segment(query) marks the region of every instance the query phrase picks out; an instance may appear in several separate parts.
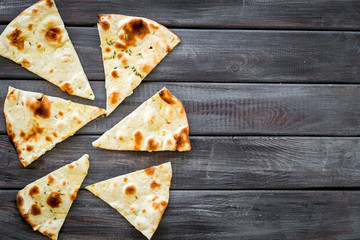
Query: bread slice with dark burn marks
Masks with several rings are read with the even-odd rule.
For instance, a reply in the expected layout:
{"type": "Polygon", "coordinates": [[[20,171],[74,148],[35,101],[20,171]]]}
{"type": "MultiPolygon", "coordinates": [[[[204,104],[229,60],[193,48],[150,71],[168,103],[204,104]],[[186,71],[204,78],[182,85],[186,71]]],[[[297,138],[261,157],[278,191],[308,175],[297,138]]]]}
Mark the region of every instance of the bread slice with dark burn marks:
{"type": "Polygon", "coordinates": [[[150,240],[157,229],[164,212],[169,202],[169,191],[171,183],[172,173],[171,163],[167,162],[158,166],[153,166],[149,168],[102,181],[86,187],[86,189],[107,203],[116,210],[123,216],[138,230],[150,240]]]}
{"type": "Polygon", "coordinates": [[[191,149],[189,137],[189,124],[183,104],[167,89],[164,88],[146,101],[130,114],[112,128],[106,132],[98,139],[93,142],[93,146],[113,150],[155,151],[188,151],[191,149]]]}
{"type": "Polygon", "coordinates": [[[89,99],[94,99],[94,95],[74,47],[70,40],[66,29],[59,13],[53,0],[41,0],[25,10],[8,25],[0,36],[0,55],[9,59],[19,64],[28,70],[43,78],[59,87],[61,90],[70,94],[89,99]]]}
{"type": "Polygon", "coordinates": [[[54,147],[58,143],[73,135],[78,130],[86,124],[101,115],[105,115],[105,110],[94,106],[80,104],[59,98],[47,96],[43,94],[39,93],[24,91],[10,87],[4,105],[4,110],[6,122],[7,132],[10,139],[17,151],[21,163],[26,167],[46,152],[54,147]]]}
{"type": "Polygon", "coordinates": [[[181,41],[179,37],[160,24],[147,18],[135,17],[113,14],[100,14],[99,19],[98,28],[101,44],[105,75],[105,84],[107,96],[107,116],[111,113],[126,97],[130,95],[133,91],[141,82],[172,49],[181,41]]]}
{"type": "Polygon", "coordinates": [[[56,240],[67,215],[73,202],[76,198],[78,190],[87,174],[89,166],[88,155],[83,155],[80,159],[60,168],[37,180],[29,184],[23,189],[18,192],[16,196],[16,202],[17,208],[20,214],[32,227],[34,231],[38,231],[52,239],[56,240]]]}

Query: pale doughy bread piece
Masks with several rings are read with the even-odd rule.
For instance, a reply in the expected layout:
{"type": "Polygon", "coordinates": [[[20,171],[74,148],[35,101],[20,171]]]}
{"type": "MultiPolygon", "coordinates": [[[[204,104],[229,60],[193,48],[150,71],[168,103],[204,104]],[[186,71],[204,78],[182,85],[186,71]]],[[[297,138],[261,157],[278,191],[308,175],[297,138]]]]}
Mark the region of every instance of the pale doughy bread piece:
{"type": "Polygon", "coordinates": [[[24,91],[10,87],[4,105],[4,110],[8,135],[11,141],[14,145],[18,153],[20,160],[24,167],[36,160],[47,151],[51,149],[58,143],[73,135],[78,130],[92,120],[101,115],[105,115],[105,110],[97,107],[75,103],[70,101],[55,97],[46,96],[40,93],[24,91]]]}
{"type": "Polygon", "coordinates": [[[98,139],[93,142],[93,146],[113,150],[157,151],[188,151],[191,149],[189,137],[189,126],[185,110],[181,102],[175,97],[165,88],[163,89],[150,98],[112,128],[106,132],[98,139]]]}
{"type": "Polygon", "coordinates": [[[74,47],[69,37],[55,4],[52,0],[42,0],[25,10],[8,25],[0,36],[0,55],[14,61],[30,71],[54,84],[70,94],[89,99],[94,99],[94,95],[74,47]]]}
{"type": "Polygon", "coordinates": [[[17,193],[16,197],[17,207],[21,215],[32,227],[34,231],[38,231],[54,240],[58,238],[59,232],[64,222],[72,204],[83,181],[87,174],[89,166],[88,155],[84,154],[80,159],[58,169],[28,185],[17,193]]]}
{"type": "Polygon", "coordinates": [[[181,40],[173,33],[163,26],[154,21],[144,18],[113,14],[100,14],[99,19],[98,28],[101,42],[101,46],[103,58],[105,75],[105,83],[107,98],[107,116],[128,96],[131,95],[133,91],[151,71],[181,40]]]}
{"type": "Polygon", "coordinates": [[[156,230],[169,201],[169,191],[172,175],[171,163],[169,162],[158,166],[154,166],[147,169],[131,173],[106,180],[86,187],[86,189],[107,203],[127,219],[130,224],[131,224],[145,236],[150,239],[156,230]]]}

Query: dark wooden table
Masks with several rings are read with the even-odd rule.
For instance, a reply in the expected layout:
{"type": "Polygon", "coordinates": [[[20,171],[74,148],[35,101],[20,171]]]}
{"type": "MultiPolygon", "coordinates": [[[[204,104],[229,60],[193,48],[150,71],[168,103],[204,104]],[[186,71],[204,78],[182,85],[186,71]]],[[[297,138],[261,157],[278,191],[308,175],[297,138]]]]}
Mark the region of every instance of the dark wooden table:
{"type": "MultiPolygon", "coordinates": [[[[170,202],[154,238],[155,239],[360,239],[360,14],[360,1],[290,0],[286,1],[258,0],[157,1],[153,0],[121,1],[56,0],[57,5],[89,79],[96,96],[95,102],[65,95],[56,87],[8,60],[0,58],[0,85],[1,109],[9,85],[25,90],[37,91],[83,103],[105,107],[104,75],[96,23],[98,13],[119,13],[150,18],[167,26],[183,40],[123,103],[107,118],[95,120],[25,169],[21,165],[6,133],[4,117],[0,117],[0,239],[48,239],[33,230],[20,216],[15,207],[15,194],[25,185],[78,158],[86,152],[90,155],[91,168],[83,186],[108,178],[169,161],[173,164],[174,171],[170,195],[170,202]],[[189,119],[192,148],[191,152],[162,152],[152,153],[109,151],[93,148],[90,143],[164,86],[183,101],[189,119]]],[[[60,233],[60,239],[146,239],[116,211],[82,188],[79,193],[60,233]]],[[[0,31],[25,8],[37,0],[0,0],[0,31]]]]}

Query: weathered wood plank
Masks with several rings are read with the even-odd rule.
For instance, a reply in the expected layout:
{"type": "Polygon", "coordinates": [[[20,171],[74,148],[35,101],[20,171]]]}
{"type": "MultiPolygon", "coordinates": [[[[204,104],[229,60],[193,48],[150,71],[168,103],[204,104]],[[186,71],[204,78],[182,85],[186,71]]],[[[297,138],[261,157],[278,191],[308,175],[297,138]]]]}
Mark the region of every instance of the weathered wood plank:
{"type": "Polygon", "coordinates": [[[91,142],[95,140],[98,136],[75,136],[60,144],[54,149],[26,168],[23,168],[19,161],[15,150],[11,145],[6,135],[0,135],[0,153],[1,157],[0,172],[0,188],[20,188],[62,166],[75,160],[85,153],[90,154],[90,170],[84,184],[88,185],[105,179],[166,162],[171,160],[174,173],[172,183],[172,189],[284,189],[334,187],[360,187],[360,138],[344,138],[272,137],[191,137],[192,148],[191,152],[156,152],[152,153],[142,152],[134,152],[110,151],[92,147],[91,142]]]}
{"type": "MultiPolygon", "coordinates": [[[[267,239],[357,239],[360,234],[360,220],[359,216],[360,208],[360,192],[346,191],[290,191],[178,191],[171,191],[169,204],[157,231],[153,239],[254,239],[258,240],[267,239]]],[[[123,217],[101,200],[85,190],[80,190],[60,233],[60,239],[117,239],[120,235],[122,239],[143,239],[142,235],[126,221],[123,217]]],[[[7,239],[48,239],[36,232],[21,218],[15,207],[15,200],[16,190],[1,190],[0,195],[2,206],[0,210],[0,223],[2,236],[7,239]]]]}
{"type": "MultiPolygon", "coordinates": [[[[150,0],[140,0],[135,2],[123,0],[121,1],[109,1],[103,0],[93,1],[69,0],[55,1],[66,24],[75,25],[95,25],[97,21],[97,14],[102,13],[114,13],[148,17],[161,23],[167,26],[175,27],[206,28],[265,28],[298,29],[359,29],[358,22],[360,18],[360,6],[358,1],[352,0],[343,1],[339,0],[331,1],[324,0],[318,1],[313,1],[309,0],[303,1],[289,0],[285,2],[273,1],[243,0],[220,0],[200,1],[186,0],[182,1],[150,0]]],[[[0,0],[0,23],[7,23],[19,14],[24,9],[36,2],[36,0],[0,0]]]]}
{"type": "MultiPolygon", "coordinates": [[[[346,32],[262,31],[214,30],[199,30],[173,29],[175,33],[183,40],[156,68],[144,81],[169,81],[242,82],[265,82],[340,83],[360,83],[360,69],[356,64],[360,59],[358,52],[360,44],[360,32],[346,32]]],[[[80,27],[76,28],[70,27],[69,34],[78,52],[86,73],[91,80],[104,80],[104,75],[98,34],[96,28],[80,27]]],[[[36,75],[31,73],[7,59],[0,57],[0,65],[2,69],[0,73],[0,78],[7,79],[40,79],[36,75]]],[[[5,27],[1,25],[0,32],[5,27]]]]}
{"type": "MultiPolygon", "coordinates": [[[[100,118],[92,122],[78,132],[82,134],[100,134],[109,129],[164,86],[167,86],[169,90],[183,102],[189,119],[191,135],[313,135],[360,136],[360,85],[314,85],[278,84],[226,84],[214,83],[210,84],[192,83],[153,83],[143,83],[107,118],[100,118]]],[[[25,90],[39,91],[52,96],[59,96],[82,103],[94,104],[101,107],[105,107],[105,93],[104,82],[96,81],[91,83],[94,90],[96,98],[95,102],[71,96],[62,92],[55,86],[43,80],[33,81],[9,80],[1,80],[0,85],[0,109],[2,109],[8,85],[25,90]]],[[[0,132],[5,134],[5,124],[4,115],[0,114],[0,132]]]]}

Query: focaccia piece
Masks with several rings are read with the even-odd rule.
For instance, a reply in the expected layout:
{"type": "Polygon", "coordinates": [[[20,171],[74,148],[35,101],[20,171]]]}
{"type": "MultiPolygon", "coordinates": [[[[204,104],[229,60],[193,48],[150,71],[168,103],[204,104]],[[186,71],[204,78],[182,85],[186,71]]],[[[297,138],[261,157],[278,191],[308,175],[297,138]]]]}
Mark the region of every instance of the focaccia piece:
{"type": "Polygon", "coordinates": [[[191,149],[189,137],[189,126],[185,110],[181,102],[165,88],[164,88],[146,101],[112,128],[106,132],[98,139],[93,142],[93,146],[113,150],[157,151],[188,151],[191,149]]]}
{"type": "Polygon", "coordinates": [[[144,18],[113,14],[103,14],[99,16],[98,27],[101,43],[105,74],[105,83],[107,98],[107,116],[128,96],[131,95],[133,91],[150,72],[181,40],[173,33],[165,27],[154,21],[144,18]]]}
{"type": "Polygon", "coordinates": [[[59,87],[63,91],[65,91],[72,95],[90,99],[94,99],[94,95],[74,47],[71,42],[60,15],[53,0],[42,0],[25,10],[8,25],[0,36],[0,55],[20,64],[25,68],[59,87]]]}
{"type": "Polygon", "coordinates": [[[98,117],[105,114],[105,110],[97,107],[75,103],[70,101],[55,97],[46,96],[40,93],[24,91],[10,87],[4,105],[4,110],[8,136],[15,147],[19,156],[20,162],[26,167],[46,152],[54,147],[58,143],[73,135],[78,130],[92,120],[98,117]]]}
{"type": "Polygon", "coordinates": [[[130,224],[131,224],[145,236],[150,239],[156,230],[169,201],[169,189],[171,184],[172,172],[171,163],[169,162],[158,166],[154,166],[149,168],[131,173],[106,180],[86,187],[86,189],[107,203],[125,217],[130,224]]]}
{"type": "Polygon", "coordinates": [[[21,215],[32,227],[34,231],[38,231],[52,239],[56,240],[72,204],[83,181],[87,174],[89,166],[88,155],[84,154],[80,159],[58,169],[28,185],[17,193],[16,197],[17,207],[21,215]]]}

